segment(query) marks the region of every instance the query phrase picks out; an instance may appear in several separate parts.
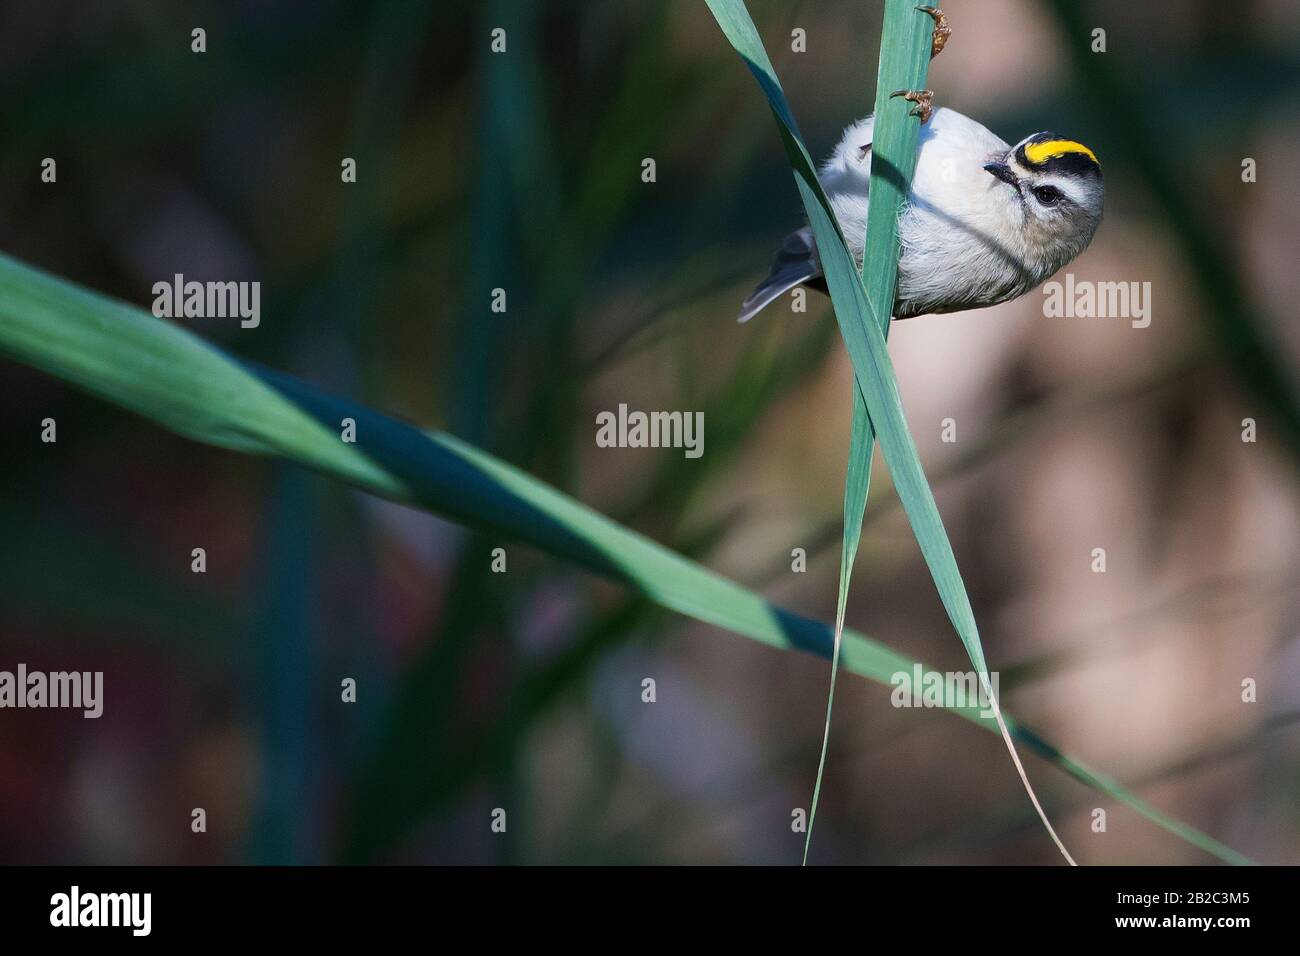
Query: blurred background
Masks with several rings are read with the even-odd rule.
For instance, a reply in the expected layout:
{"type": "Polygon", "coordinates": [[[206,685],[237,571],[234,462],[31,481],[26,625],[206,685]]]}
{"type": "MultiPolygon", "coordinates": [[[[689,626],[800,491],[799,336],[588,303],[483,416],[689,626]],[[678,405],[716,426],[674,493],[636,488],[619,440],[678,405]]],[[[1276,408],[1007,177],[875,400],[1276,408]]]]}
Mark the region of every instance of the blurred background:
{"type": "MultiPolygon", "coordinates": [[[[626,524],[793,609],[824,621],[834,615],[852,374],[826,300],[813,294],[806,315],[775,307],[746,327],[733,316],[802,210],[772,120],[752,79],[700,1],[299,3],[7,3],[0,14],[0,250],[146,308],[159,278],[260,280],[263,321],[254,331],[223,320],[187,323],[234,352],[481,446],[626,524]],[[618,407],[704,411],[706,454],[596,448],[594,415],[618,407]],[[489,53],[490,30],[507,29],[507,55],[489,53]],[[340,184],[342,157],[357,158],[358,183],[340,184]],[[38,181],[45,156],[58,159],[57,185],[38,181]],[[487,308],[496,287],[510,292],[506,315],[487,308]],[[207,54],[190,53],[192,28],[207,29],[207,54]],[[794,547],[809,553],[807,573],[791,572],[794,547]]],[[[6,360],[0,372],[0,668],[104,670],[106,713],[0,711],[0,861],[8,863],[796,863],[803,847],[790,813],[810,802],[830,667],[824,659],[771,649],[678,616],[534,552],[359,493],[296,468],[193,444],[6,360]],[[190,573],[191,548],[207,549],[208,573],[190,573]],[[191,808],[207,809],[208,833],[190,833],[191,808]],[[58,443],[39,443],[43,417],[57,419],[58,443]],[[508,574],[489,571],[496,546],[508,548],[508,574]],[[339,703],[343,678],[358,680],[357,703],[339,703]],[[657,703],[641,703],[641,678],[656,678],[657,703]],[[495,807],[508,809],[506,834],[488,828],[495,807]]],[[[1297,359],[1300,11],[1293,0],[1122,2],[1118,0],[950,0],[954,36],[929,73],[939,103],[973,115],[1009,142],[1048,128],[1087,142],[1106,168],[1107,216],[1093,245],[1070,269],[1078,280],[1151,282],[1152,320],[1044,318],[1040,291],[994,309],[899,322],[889,339],[910,423],[962,568],[1006,707],[1063,750],[1131,786],[1148,801],[1264,863],[1300,858],[1300,517],[1297,359]],[[1242,679],[1258,681],[1258,702],[1241,702],[1242,679]],[[1093,28],[1106,30],[1106,53],[1090,52],[1093,28]],[[1257,160],[1258,182],[1242,183],[1244,158],[1257,160]],[[1106,549],[1107,573],[1093,573],[1093,548],[1106,549]],[[1256,420],[1258,441],[1242,442],[1242,419],[1256,420]]],[[[998,738],[940,711],[893,709],[887,688],[842,674],[812,860],[824,863],[1055,863],[998,738]]],[[[812,154],[820,158],[872,103],[882,5],[869,0],[749,1],[812,154]]],[[[968,667],[879,461],[848,611],[849,625],[944,670],[968,667]]],[[[1066,843],[1083,863],[1213,863],[1213,858],[1030,755],[1027,769],[1066,843]],[[1093,808],[1109,811],[1107,833],[1091,831],[1093,808]]]]}

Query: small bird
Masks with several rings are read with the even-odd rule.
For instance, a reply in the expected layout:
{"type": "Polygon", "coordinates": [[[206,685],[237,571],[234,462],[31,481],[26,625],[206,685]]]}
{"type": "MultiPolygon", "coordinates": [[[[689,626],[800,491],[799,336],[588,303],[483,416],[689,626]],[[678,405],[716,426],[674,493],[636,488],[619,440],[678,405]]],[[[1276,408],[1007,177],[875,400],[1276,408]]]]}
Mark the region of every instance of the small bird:
{"type": "MultiPolygon", "coordinates": [[[[975,120],[948,108],[932,109],[930,92],[898,92],[918,104],[913,113],[922,119],[915,173],[898,221],[901,250],[893,315],[898,319],[984,307],[1014,299],[1037,286],[1081,253],[1089,244],[1102,218],[1104,188],[1100,164],[1092,150],[1075,140],[1049,132],[1035,133],[1012,147],[975,120]]],[[[864,258],[873,116],[851,125],[819,173],[850,251],[860,268],[864,258]]],[[[742,304],[739,321],[745,322],[786,292],[800,285],[827,291],[811,230],[807,225],[785,237],[768,276],[742,304]]]]}

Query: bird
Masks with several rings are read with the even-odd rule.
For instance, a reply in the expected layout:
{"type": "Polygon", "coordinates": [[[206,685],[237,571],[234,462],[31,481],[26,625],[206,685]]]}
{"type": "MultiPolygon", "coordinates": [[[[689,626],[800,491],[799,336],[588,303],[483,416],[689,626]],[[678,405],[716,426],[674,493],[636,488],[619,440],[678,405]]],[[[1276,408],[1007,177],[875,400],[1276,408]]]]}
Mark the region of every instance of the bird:
{"type": "MultiPolygon", "coordinates": [[[[1036,132],[1012,146],[977,121],[951,108],[933,108],[930,91],[896,91],[918,105],[912,112],[921,118],[916,168],[899,217],[900,256],[893,315],[897,319],[987,307],[1019,297],[1051,277],[1088,247],[1102,219],[1104,186],[1100,162],[1093,150],[1077,140],[1052,132],[1036,132]]],[[[859,268],[863,265],[870,176],[873,115],[850,125],[818,173],[846,243],[859,268]]],[[[768,276],[741,305],[739,321],[745,323],[782,295],[800,285],[827,291],[811,227],[805,225],[784,238],[768,276]]]]}

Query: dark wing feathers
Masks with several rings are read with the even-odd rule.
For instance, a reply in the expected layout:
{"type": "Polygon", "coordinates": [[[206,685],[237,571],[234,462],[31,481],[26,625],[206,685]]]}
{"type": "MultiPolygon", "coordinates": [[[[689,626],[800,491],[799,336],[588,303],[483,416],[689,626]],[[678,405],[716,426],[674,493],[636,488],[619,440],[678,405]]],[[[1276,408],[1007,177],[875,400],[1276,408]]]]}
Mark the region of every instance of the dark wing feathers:
{"type": "Polygon", "coordinates": [[[822,274],[815,256],[811,228],[806,226],[786,236],[775,258],[769,275],[742,304],[738,322],[746,322],[777,298],[791,289],[818,277],[822,274]]]}

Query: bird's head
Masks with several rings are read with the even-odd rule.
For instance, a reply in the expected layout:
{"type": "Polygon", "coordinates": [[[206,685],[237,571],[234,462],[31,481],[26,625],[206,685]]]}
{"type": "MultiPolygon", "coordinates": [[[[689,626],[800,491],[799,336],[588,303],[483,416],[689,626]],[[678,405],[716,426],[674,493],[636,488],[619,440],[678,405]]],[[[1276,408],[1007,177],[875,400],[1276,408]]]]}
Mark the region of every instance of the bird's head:
{"type": "Polygon", "coordinates": [[[996,190],[1006,190],[1003,200],[1012,216],[1018,219],[1028,244],[1048,260],[1066,262],[1088,246],[1102,217],[1104,187],[1100,164],[1092,150],[1076,141],[1048,131],[1027,137],[1002,156],[993,157],[982,167],[998,182],[990,185],[996,190]]]}

